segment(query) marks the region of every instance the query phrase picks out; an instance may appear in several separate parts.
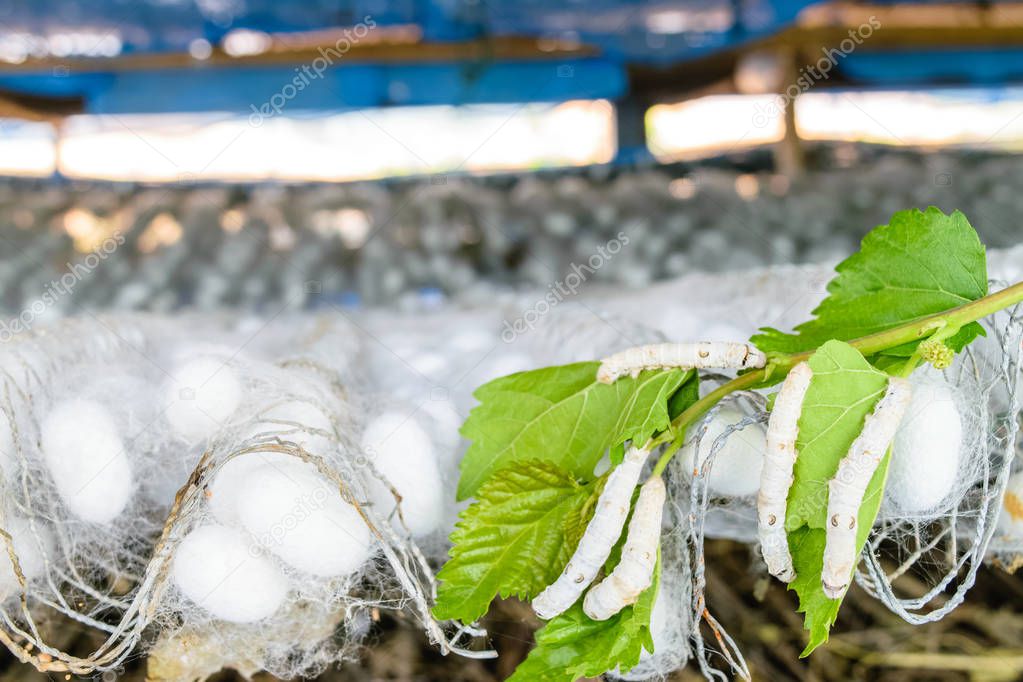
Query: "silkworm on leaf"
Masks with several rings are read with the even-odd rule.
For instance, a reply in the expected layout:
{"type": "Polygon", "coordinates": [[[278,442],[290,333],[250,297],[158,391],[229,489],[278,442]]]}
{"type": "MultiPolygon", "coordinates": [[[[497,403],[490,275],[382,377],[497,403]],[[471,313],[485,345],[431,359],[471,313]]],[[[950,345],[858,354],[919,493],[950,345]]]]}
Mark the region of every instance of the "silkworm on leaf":
{"type": "Polygon", "coordinates": [[[583,605],[584,613],[592,619],[598,621],[607,620],[627,606],[636,602],[641,594],[651,585],[657,557],[657,548],[660,537],[662,512],[666,494],[664,482],[660,476],[651,476],[642,486],[628,527],[627,538],[619,563],[608,576],[586,594],[583,605]]]}
{"type": "Polygon", "coordinates": [[[560,576],[532,601],[533,609],[539,618],[546,620],[553,618],[571,607],[594,578],[607,559],[614,545],[620,537],[630,508],[631,498],[649,451],[637,448],[630,448],[621,464],[612,471],[597,502],[596,510],[572,556],[560,576]]]}
{"type": "Polygon", "coordinates": [[[793,482],[793,469],[797,456],[798,422],[813,373],[809,365],[802,361],[789,372],[778,394],[768,422],[766,451],[757,502],[758,518],[758,532],[763,556],[770,573],[784,582],[790,582],[796,577],[788,545],[785,518],[788,492],[793,482]]]}
{"type": "Polygon", "coordinates": [[[873,412],[865,418],[863,429],[839,464],[836,474],[828,484],[829,492],[825,546],[821,581],[824,593],[831,599],[839,598],[848,587],[857,558],[856,546],[858,515],[867,486],[893,439],[911,398],[911,388],[907,379],[891,377],[885,394],[878,402],[873,412]]]}
{"type": "Polygon", "coordinates": [[[733,342],[685,342],[652,344],[631,348],[603,359],[597,373],[597,381],[609,384],[626,375],[637,376],[643,370],[679,368],[691,369],[714,368],[731,368],[742,369],[764,367],[767,356],[750,344],[733,342]]]}

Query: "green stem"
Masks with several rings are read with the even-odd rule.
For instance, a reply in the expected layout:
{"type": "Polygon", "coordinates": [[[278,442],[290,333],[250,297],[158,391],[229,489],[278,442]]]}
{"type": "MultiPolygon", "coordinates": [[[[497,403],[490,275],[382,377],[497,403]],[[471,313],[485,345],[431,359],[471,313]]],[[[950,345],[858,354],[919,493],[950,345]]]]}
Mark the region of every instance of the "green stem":
{"type": "Polygon", "coordinates": [[[925,338],[935,331],[944,327],[957,329],[1010,306],[1023,302],[1023,281],[1000,291],[952,309],[916,320],[884,331],[849,342],[864,355],[872,355],[884,350],[925,338]]]}
{"type": "MultiPolygon", "coordinates": [[[[856,348],[865,356],[874,355],[885,350],[924,339],[943,329],[957,329],[1013,305],[1023,302],[1023,281],[1000,291],[943,312],[928,316],[873,334],[849,341],[850,345],[856,348]]],[[[671,428],[647,442],[647,448],[652,449],[673,440],[676,434],[682,434],[723,398],[736,391],[752,389],[772,379],[782,379],[793,366],[812,357],[814,350],[795,354],[781,354],[770,357],[766,367],[745,373],[723,384],[695,402],[672,421],[671,428]]],[[[654,469],[654,474],[661,475],[678,448],[671,448],[661,456],[654,469]]]]}
{"type": "MultiPolygon", "coordinates": [[[[678,416],[672,423],[672,428],[652,440],[648,445],[650,450],[675,438],[672,434],[681,434],[722,399],[733,392],[751,388],[763,382],[765,369],[744,374],[723,384],[695,402],[678,416]]],[[[663,469],[660,460],[653,471],[659,475],[663,469]]],[[[675,454],[672,452],[665,452],[665,455],[675,454]]]]}
{"type": "Polygon", "coordinates": [[[652,476],[658,476],[662,475],[664,470],[672,458],[681,447],[684,439],[684,431],[679,431],[676,438],[673,440],[672,445],[667,448],[658,460],[652,472],[652,476]]]}
{"type": "Polygon", "coordinates": [[[904,378],[908,378],[917,367],[921,359],[919,352],[915,352],[910,358],[909,357],[901,369],[899,370],[898,375],[904,378]]]}

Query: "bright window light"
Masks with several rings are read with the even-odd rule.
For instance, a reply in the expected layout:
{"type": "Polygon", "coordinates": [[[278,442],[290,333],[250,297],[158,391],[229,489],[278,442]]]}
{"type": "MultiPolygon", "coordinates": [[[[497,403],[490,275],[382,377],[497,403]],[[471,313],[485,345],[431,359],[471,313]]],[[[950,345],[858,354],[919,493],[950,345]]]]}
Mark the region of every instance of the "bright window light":
{"type": "Polygon", "coordinates": [[[302,181],[336,181],[451,172],[487,172],[608,163],[615,154],[615,120],[613,106],[605,100],[562,103],[460,107],[438,106],[362,110],[315,118],[273,117],[253,126],[248,119],[228,116],[80,116],[69,119],[61,146],[60,169],[68,177],[150,181],[228,180],[247,181],[271,179],[302,181]]]}
{"type": "MultiPolygon", "coordinates": [[[[997,91],[982,89],[954,89],[906,92],[892,91],[870,92],[810,92],[800,95],[796,102],[798,133],[807,140],[831,140],[914,146],[960,145],[1019,151],[1023,146],[1023,88],[1011,88],[997,91]]],[[[727,153],[780,140],[783,134],[783,116],[780,98],[770,95],[729,95],[706,97],[678,103],[656,105],[649,110],[646,119],[650,149],[659,160],[666,161],[727,153]]]]}
{"type": "Polygon", "coordinates": [[[646,121],[649,148],[658,160],[669,161],[735,151],[780,140],[783,134],[782,117],[770,115],[773,96],[718,95],[677,103],[656,105],[647,110],[646,121]]]}
{"type": "Polygon", "coordinates": [[[55,133],[53,127],[46,123],[31,123],[0,118],[0,174],[22,176],[48,176],[54,173],[56,161],[56,152],[54,144],[55,133]]]}
{"type": "Polygon", "coordinates": [[[797,111],[800,134],[806,138],[872,142],[896,145],[964,145],[1003,148],[1019,150],[1023,145],[1023,89],[1004,90],[996,101],[985,91],[880,92],[872,93],[811,93],[798,101],[797,111]]]}

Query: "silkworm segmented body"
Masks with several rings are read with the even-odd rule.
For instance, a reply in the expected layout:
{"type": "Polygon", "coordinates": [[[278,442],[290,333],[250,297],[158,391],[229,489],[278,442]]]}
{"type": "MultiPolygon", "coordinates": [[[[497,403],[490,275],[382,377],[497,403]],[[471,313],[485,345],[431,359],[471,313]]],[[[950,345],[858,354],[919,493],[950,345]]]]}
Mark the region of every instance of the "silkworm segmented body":
{"type": "Polygon", "coordinates": [[[726,342],[686,342],[653,344],[631,348],[603,359],[597,374],[597,381],[609,384],[626,375],[637,376],[641,371],[655,369],[686,368],[734,368],[739,369],[764,367],[767,357],[752,345],[746,343],[726,342]]]}
{"type": "Polygon", "coordinates": [[[823,558],[822,585],[824,593],[831,599],[839,598],[848,587],[857,558],[856,545],[858,514],[867,486],[893,439],[911,398],[911,387],[907,379],[891,377],[885,394],[878,402],[873,412],[865,418],[863,429],[839,464],[836,474],[829,484],[829,494],[826,531],[826,544],[823,558]]]}
{"type": "Polygon", "coordinates": [[[597,508],[580,541],[578,546],[558,579],[533,600],[532,605],[538,617],[547,620],[559,615],[574,604],[602,567],[621,534],[630,508],[631,498],[649,451],[637,448],[629,448],[621,464],[612,471],[597,502],[597,508]]]}
{"type": "Polygon", "coordinates": [[[796,577],[787,541],[786,518],[787,495],[793,482],[793,470],[797,455],[798,422],[813,373],[809,365],[802,361],[789,372],[778,394],[768,422],[766,451],[757,502],[758,514],[758,530],[762,553],[770,573],[784,582],[790,582],[796,577]]]}
{"type": "Polygon", "coordinates": [[[583,605],[584,612],[593,620],[601,621],[609,619],[628,605],[635,603],[643,592],[651,585],[655,567],[660,536],[662,511],[666,495],[664,482],[660,476],[652,476],[641,488],[628,528],[626,543],[623,548],[620,562],[608,576],[586,594],[583,605]]]}

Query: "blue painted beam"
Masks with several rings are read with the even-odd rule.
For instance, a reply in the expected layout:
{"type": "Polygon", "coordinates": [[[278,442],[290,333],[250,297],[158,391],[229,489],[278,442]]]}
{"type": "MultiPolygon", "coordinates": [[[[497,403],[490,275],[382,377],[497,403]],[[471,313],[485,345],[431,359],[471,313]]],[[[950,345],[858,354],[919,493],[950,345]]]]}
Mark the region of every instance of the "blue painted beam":
{"type": "Polygon", "coordinates": [[[665,65],[699,58],[777,33],[793,22],[800,11],[811,5],[820,4],[821,0],[679,0],[673,2],[651,2],[647,0],[560,0],[486,0],[488,34],[546,36],[563,39],[573,37],[586,44],[598,46],[605,56],[633,63],[665,65]]]}
{"type": "Polygon", "coordinates": [[[418,25],[426,42],[466,40],[487,36],[521,35],[562,39],[573,36],[602,50],[605,55],[637,62],[662,63],[695,58],[776,32],[792,22],[800,10],[821,0],[585,0],[246,0],[215,3],[150,0],[5,0],[0,3],[0,26],[7,31],[25,31],[42,36],[82,27],[119,34],[125,54],[187,52],[190,42],[201,37],[216,44],[231,29],[282,33],[351,26],[370,16],[379,26],[418,25]]]}
{"type": "Polygon", "coordinates": [[[920,50],[891,50],[872,52],[855,52],[844,56],[839,64],[839,68],[845,77],[858,84],[888,87],[945,83],[986,85],[1013,82],[1023,82],[1023,50],[1015,49],[985,48],[978,49],[920,50]]]}
{"type": "Polygon", "coordinates": [[[211,67],[61,76],[44,73],[0,76],[0,89],[56,96],[80,96],[86,99],[86,114],[112,114],[220,111],[242,113],[290,110],[331,110],[395,105],[476,104],[606,98],[617,99],[627,91],[627,77],[623,66],[597,57],[543,62],[530,61],[478,64],[360,65],[332,67],[318,74],[310,67],[257,67],[241,68],[211,67]]]}

